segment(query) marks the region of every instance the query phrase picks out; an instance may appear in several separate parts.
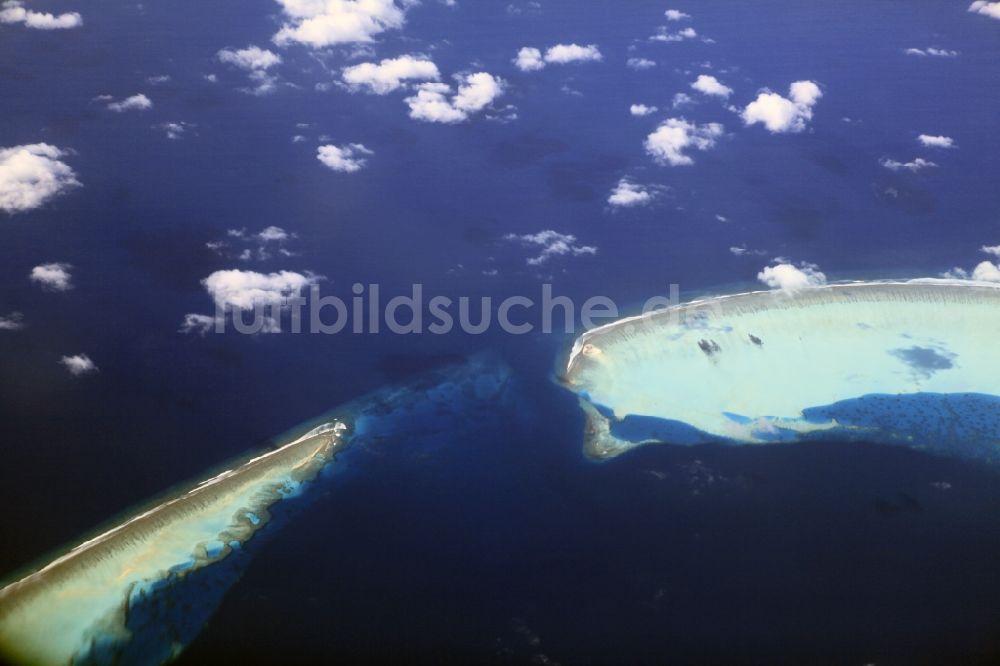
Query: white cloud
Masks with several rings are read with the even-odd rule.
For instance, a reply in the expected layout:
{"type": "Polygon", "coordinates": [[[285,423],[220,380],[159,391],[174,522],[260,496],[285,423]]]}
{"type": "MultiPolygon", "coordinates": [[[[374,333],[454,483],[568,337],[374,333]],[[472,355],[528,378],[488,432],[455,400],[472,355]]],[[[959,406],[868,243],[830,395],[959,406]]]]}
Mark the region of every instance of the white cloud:
{"type": "Polygon", "coordinates": [[[652,202],[655,196],[654,192],[641,185],[632,182],[626,178],[622,178],[612,191],[607,200],[608,204],[615,207],[627,207],[625,208],[644,206],[652,202]]]}
{"type": "Polygon", "coordinates": [[[582,246],[577,244],[577,238],[569,234],[564,234],[551,230],[544,230],[534,234],[521,235],[507,234],[504,238],[509,241],[516,241],[528,246],[542,248],[537,256],[526,259],[529,265],[540,265],[548,261],[551,257],[565,255],[576,256],[596,254],[598,248],[591,246],[582,246]]]}
{"type": "Polygon", "coordinates": [[[107,108],[112,111],[120,113],[131,110],[146,110],[153,107],[153,102],[145,95],[140,93],[128,97],[122,100],[115,102],[111,102],[107,104],[107,108]]]}
{"type": "Polygon", "coordinates": [[[691,84],[691,88],[706,95],[728,98],[733,92],[731,88],[718,81],[714,76],[702,74],[691,84]]]}
{"type": "Polygon", "coordinates": [[[927,168],[938,167],[936,163],[921,158],[917,158],[910,162],[904,163],[887,158],[882,158],[879,163],[884,167],[893,171],[897,171],[905,169],[914,172],[927,168]]]}
{"type": "Polygon", "coordinates": [[[188,123],[180,121],[182,122],[166,122],[155,126],[155,128],[162,130],[168,139],[175,140],[181,139],[183,135],[191,125],[188,123]]]}
{"type": "Polygon", "coordinates": [[[6,330],[10,331],[19,330],[24,327],[23,314],[19,312],[12,312],[5,316],[0,316],[0,330],[6,330]]]}
{"type": "Polygon", "coordinates": [[[781,263],[763,268],[758,274],[757,279],[773,289],[778,289],[787,293],[792,293],[807,288],[826,284],[826,276],[821,272],[816,265],[803,262],[797,267],[789,263],[781,263]]]}
{"type": "Polygon", "coordinates": [[[24,8],[23,3],[18,0],[9,0],[0,5],[0,23],[7,24],[23,23],[28,28],[45,30],[78,28],[83,24],[82,17],[78,12],[72,12],[55,15],[48,13],[32,11],[24,8]]]}
{"type": "Polygon", "coordinates": [[[633,57],[626,60],[626,65],[630,68],[636,70],[643,70],[650,69],[656,66],[656,62],[649,59],[638,57],[633,57]]]}
{"type": "Polygon", "coordinates": [[[60,361],[72,375],[77,376],[94,373],[98,371],[98,369],[94,362],[85,354],[79,354],[71,356],[63,356],[60,361]]]}
{"type": "Polygon", "coordinates": [[[693,104],[696,101],[686,93],[680,92],[675,94],[672,100],[672,107],[676,109],[693,104]]]}
{"type": "Polygon", "coordinates": [[[220,255],[231,259],[264,261],[271,259],[275,254],[286,257],[296,255],[286,248],[287,243],[297,235],[277,226],[269,226],[257,233],[249,233],[244,229],[227,229],[227,239],[205,243],[207,248],[220,255]]]}
{"type": "Polygon", "coordinates": [[[265,274],[253,271],[234,270],[216,271],[203,280],[202,284],[213,300],[219,310],[233,309],[250,310],[260,306],[272,307],[285,305],[289,298],[298,294],[306,287],[320,281],[320,276],[287,271],[265,274]]]}
{"type": "Polygon", "coordinates": [[[762,256],[766,254],[766,250],[750,249],[745,244],[740,246],[731,246],[729,249],[730,253],[736,256],[762,256]]]}
{"type": "Polygon", "coordinates": [[[269,50],[252,45],[242,49],[221,49],[216,55],[221,62],[234,66],[247,72],[254,86],[242,90],[253,95],[264,95],[274,92],[277,88],[278,78],[268,71],[283,62],[281,56],[269,50]]]}
{"type": "Polygon", "coordinates": [[[630,107],[630,114],[634,116],[640,116],[638,117],[649,115],[656,112],[659,109],[655,106],[648,106],[644,104],[632,104],[630,107]]]}
{"type": "Polygon", "coordinates": [[[279,45],[298,43],[314,48],[322,48],[340,44],[363,42],[372,42],[376,36],[390,29],[401,29],[405,22],[405,10],[392,0],[276,0],[288,19],[272,40],[279,45]]]}
{"type": "Polygon", "coordinates": [[[929,47],[924,49],[916,48],[908,48],[903,52],[908,55],[923,57],[931,56],[934,57],[957,57],[960,53],[954,50],[942,49],[933,47],[929,47]]]}
{"type": "Polygon", "coordinates": [[[326,166],[335,171],[351,173],[358,171],[366,165],[367,161],[366,157],[375,153],[361,144],[353,143],[341,146],[325,145],[319,147],[317,153],[317,159],[326,166]]]}
{"type": "Polygon", "coordinates": [[[71,271],[72,265],[65,263],[49,263],[39,265],[34,267],[29,275],[30,280],[39,284],[46,290],[55,291],[67,291],[73,288],[71,271]]]}
{"type": "Polygon", "coordinates": [[[924,134],[918,135],[918,142],[926,147],[947,148],[955,148],[955,146],[952,138],[950,137],[938,135],[938,136],[924,134]]]}
{"type": "Polygon", "coordinates": [[[723,125],[716,123],[697,125],[682,118],[670,118],[662,123],[645,141],[645,149],[658,163],[673,166],[693,164],[693,159],[684,152],[688,149],[705,151],[715,146],[716,141],[723,133],[723,125]]]}
{"type": "Polygon", "coordinates": [[[189,334],[194,333],[203,336],[214,329],[217,322],[216,318],[208,315],[189,313],[185,317],[178,331],[182,333],[189,334]]]}
{"type": "Polygon", "coordinates": [[[488,106],[503,93],[505,85],[503,80],[485,72],[479,72],[461,77],[457,91],[449,98],[451,86],[441,83],[427,83],[418,85],[417,94],[405,99],[410,109],[410,118],[427,122],[452,123],[462,122],[488,106]]]}
{"type": "Polygon", "coordinates": [[[160,85],[168,83],[172,80],[170,75],[153,75],[146,78],[147,82],[152,85],[160,85]]]}
{"type": "Polygon", "coordinates": [[[569,44],[558,44],[547,49],[544,57],[546,62],[552,64],[564,64],[576,62],[585,62],[600,61],[604,58],[597,46],[593,44],[583,46],[573,43],[569,44]]]}
{"type": "Polygon", "coordinates": [[[538,48],[530,47],[523,47],[518,52],[513,62],[522,71],[536,71],[545,67],[545,63],[541,52],[538,48]]]}
{"type": "Polygon", "coordinates": [[[968,11],[981,14],[996,19],[1000,19],[1000,2],[988,2],[984,0],[977,0],[969,6],[968,11]]]}
{"type": "Polygon", "coordinates": [[[405,55],[397,58],[381,60],[378,64],[368,62],[344,68],[341,77],[351,90],[355,91],[363,88],[372,93],[383,95],[403,87],[407,81],[437,81],[440,76],[439,70],[433,61],[417,56],[405,55]]]}
{"type": "Polygon", "coordinates": [[[55,196],[80,185],[72,168],[60,160],[67,153],[52,145],[42,143],[23,145],[0,149],[0,209],[8,213],[22,212],[39,207],[55,196]]]}
{"type": "Polygon", "coordinates": [[[983,261],[974,268],[971,279],[978,281],[991,282],[1000,282],[1000,266],[989,261],[983,261]]]}
{"type": "Polygon", "coordinates": [[[772,133],[800,132],[804,130],[808,121],[812,119],[813,113],[812,108],[822,96],[822,92],[816,83],[809,81],[797,81],[791,84],[788,98],[769,91],[761,92],[755,100],[746,106],[741,115],[744,122],[747,126],[760,122],[772,133]]]}
{"type": "Polygon", "coordinates": [[[219,61],[232,65],[247,71],[265,71],[283,62],[281,56],[269,50],[252,45],[242,49],[221,49],[217,54],[219,61]]]}
{"type": "Polygon", "coordinates": [[[542,69],[548,64],[565,64],[579,62],[588,62],[601,61],[603,57],[598,47],[594,44],[583,46],[571,42],[571,44],[558,44],[548,48],[544,54],[539,49],[532,47],[522,47],[513,61],[521,71],[536,71],[542,69]]]}
{"type": "Polygon", "coordinates": [[[650,41],[669,42],[677,42],[697,38],[698,34],[695,29],[689,27],[673,33],[668,30],[664,27],[661,27],[656,34],[650,37],[650,41]]]}
{"type": "Polygon", "coordinates": [[[979,249],[983,252],[995,256],[1000,257],[1000,245],[992,246],[984,246],[979,249]]]}
{"type": "Polygon", "coordinates": [[[668,21],[680,21],[686,19],[690,19],[691,15],[675,9],[669,9],[665,11],[665,15],[668,21]]]}

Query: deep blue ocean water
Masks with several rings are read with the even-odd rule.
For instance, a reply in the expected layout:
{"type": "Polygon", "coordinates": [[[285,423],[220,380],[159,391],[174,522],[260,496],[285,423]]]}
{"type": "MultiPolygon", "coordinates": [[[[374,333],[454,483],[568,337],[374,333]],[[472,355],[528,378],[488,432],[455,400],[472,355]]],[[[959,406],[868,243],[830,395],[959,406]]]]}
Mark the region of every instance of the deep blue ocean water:
{"type": "Polygon", "coordinates": [[[518,120],[431,126],[408,119],[400,92],[384,97],[312,90],[330,78],[304,48],[282,49],[282,91],[262,98],[239,93],[247,78],[214,60],[220,47],[268,46],[279,9],[271,0],[163,3],[52,0],[44,10],[84,12],[85,28],[57,33],[0,26],[0,147],[45,141],[76,152],[67,159],[84,185],[40,210],[0,219],[0,315],[22,310],[30,328],[0,334],[0,572],[12,571],[133,505],[335,406],[436,363],[489,348],[511,362],[531,412],[515,438],[503,428],[485,428],[418,456],[421,443],[362,462],[268,544],[185,658],[187,663],[289,660],[524,662],[543,656],[562,663],[688,662],[939,663],[958,654],[987,664],[998,655],[1000,518],[996,469],[900,449],[838,442],[747,449],[648,447],[606,464],[587,463],[580,453],[582,418],[572,398],[549,379],[569,339],[562,336],[226,335],[201,338],[176,333],[185,313],[212,311],[200,280],[219,268],[318,271],[342,295],[352,282],[379,283],[385,295],[405,293],[414,281],[441,295],[536,295],[541,279],[505,236],[556,228],[599,252],[550,264],[556,292],[579,298],[599,293],[632,305],[679,282],[684,296],[750,281],[773,255],[815,262],[832,278],[929,275],[980,261],[979,245],[996,243],[1000,189],[996,188],[999,22],[969,14],[956,2],[674,3],[712,43],[648,44],[668,3],[543,0],[541,11],[509,14],[506,2],[427,3],[410,11],[405,29],[381,36],[373,58],[430,52],[445,77],[475,65],[507,79],[518,120]],[[664,108],[701,71],[718,73],[742,106],[764,85],[783,93],[792,80],[813,79],[825,89],[807,133],[775,136],[747,127],[716,102],[634,120],[627,107],[639,101],[664,108]],[[641,144],[660,119],[674,115],[726,125],[727,137],[688,167],[657,167],[641,144]],[[239,267],[204,247],[235,227],[256,231],[271,224],[295,232],[294,257],[239,267]],[[523,74],[509,63],[519,47],[597,43],[605,61],[523,74]],[[653,208],[609,213],[606,195],[623,175],[670,188],[653,208]],[[888,172],[877,160],[924,155],[913,138],[920,133],[952,135],[960,149],[932,154],[939,168],[915,174],[888,172]],[[357,174],[333,174],[314,159],[323,134],[333,143],[362,142],[376,153],[357,174]],[[74,291],[45,294],[25,278],[33,266],[52,260],[74,264],[74,291]],[[109,114],[93,97],[148,93],[155,108],[140,114],[109,114]],[[96,360],[99,374],[70,378],[57,359],[82,350],[96,360]],[[928,45],[961,51],[957,58],[916,58],[901,50],[928,45]],[[171,141],[151,125],[172,120],[194,124],[181,140],[171,141]],[[658,60],[655,69],[636,73],[623,65],[631,54],[658,60]],[[767,255],[737,258],[727,248],[744,244],[767,255]],[[146,78],[165,73],[172,80],[154,87],[146,78]]]}

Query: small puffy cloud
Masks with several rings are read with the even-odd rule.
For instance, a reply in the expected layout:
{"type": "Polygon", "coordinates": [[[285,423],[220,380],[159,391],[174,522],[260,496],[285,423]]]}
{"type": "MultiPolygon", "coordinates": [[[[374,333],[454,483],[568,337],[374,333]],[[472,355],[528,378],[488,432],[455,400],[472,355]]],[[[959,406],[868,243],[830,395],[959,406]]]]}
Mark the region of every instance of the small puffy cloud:
{"type": "Polygon", "coordinates": [[[418,85],[417,94],[405,99],[410,109],[410,118],[427,122],[454,123],[465,121],[472,115],[481,111],[504,93],[505,81],[484,71],[460,77],[457,91],[453,94],[450,86],[442,83],[427,83],[418,85]]]}
{"type": "Polygon", "coordinates": [[[604,58],[597,46],[593,44],[583,46],[573,43],[569,44],[558,44],[547,49],[544,57],[546,62],[550,64],[564,64],[576,62],[587,62],[600,61],[604,58]]]}
{"type": "Polygon", "coordinates": [[[631,57],[626,61],[626,65],[630,68],[636,70],[645,70],[650,69],[656,66],[656,62],[649,59],[638,57],[631,57]]]}
{"type": "Polygon", "coordinates": [[[667,9],[664,14],[668,21],[679,21],[691,18],[691,15],[675,9],[667,9]]]}
{"type": "Polygon", "coordinates": [[[733,92],[731,88],[721,83],[714,76],[702,74],[691,84],[691,88],[706,95],[728,98],[733,92]]]}
{"type": "Polygon", "coordinates": [[[545,67],[545,62],[541,52],[538,48],[530,47],[523,47],[518,52],[513,62],[521,71],[536,71],[545,67]]]}
{"type": "Polygon", "coordinates": [[[643,206],[647,205],[653,201],[655,196],[655,192],[641,185],[632,182],[626,178],[622,178],[610,194],[607,200],[608,204],[617,208],[630,208],[643,206]]]}
{"type": "Polygon", "coordinates": [[[69,189],[80,185],[73,170],[59,158],[65,157],[66,152],[52,145],[42,143],[23,145],[0,149],[0,209],[8,213],[14,213],[26,211],[36,208],[69,189]]]}
{"type": "Polygon", "coordinates": [[[918,48],[908,48],[903,52],[907,55],[922,57],[957,57],[960,53],[954,50],[942,49],[933,47],[929,47],[924,49],[918,48]]]}
{"type": "Polygon", "coordinates": [[[970,278],[977,281],[992,282],[1000,282],[1000,266],[989,261],[983,261],[975,267],[970,278]]]}
{"type": "Polygon", "coordinates": [[[935,163],[921,158],[917,158],[910,162],[903,163],[889,158],[882,158],[879,163],[885,168],[893,171],[908,170],[915,173],[926,168],[931,168],[939,166],[935,163]]]}
{"type": "Polygon", "coordinates": [[[172,80],[170,75],[153,75],[148,77],[147,77],[146,81],[152,85],[160,85],[168,83],[172,80]]]}
{"type": "Polygon", "coordinates": [[[939,136],[922,134],[917,137],[919,143],[925,147],[944,148],[955,148],[955,146],[952,138],[950,137],[938,135],[939,136]]]}
{"type": "Polygon", "coordinates": [[[655,106],[650,106],[643,104],[632,104],[630,107],[630,114],[639,117],[649,115],[656,112],[659,109],[655,106]]]}
{"type": "Polygon", "coordinates": [[[684,152],[689,149],[705,151],[714,147],[716,141],[723,133],[723,125],[716,123],[697,125],[682,118],[670,118],[662,123],[656,130],[647,137],[644,145],[647,153],[653,157],[660,164],[675,166],[693,164],[693,159],[684,152]]]}
{"type": "Polygon", "coordinates": [[[798,266],[788,263],[781,263],[763,268],[758,274],[757,279],[772,289],[777,289],[787,293],[793,293],[808,288],[826,284],[826,276],[820,271],[816,265],[803,262],[798,266]]]}
{"type": "Polygon", "coordinates": [[[288,299],[298,294],[305,288],[319,281],[321,277],[311,274],[302,274],[290,271],[281,271],[268,274],[233,269],[216,271],[203,280],[202,284],[215,303],[219,310],[250,310],[260,306],[281,306],[286,304],[288,299]]]}
{"type": "Polygon", "coordinates": [[[598,248],[591,246],[582,246],[577,243],[577,238],[573,235],[560,233],[553,230],[544,230],[534,234],[521,235],[507,234],[504,238],[509,241],[518,242],[526,246],[540,248],[539,254],[526,260],[529,265],[537,266],[543,264],[553,257],[567,255],[572,256],[591,255],[596,254],[598,248]]]}
{"type": "Polygon", "coordinates": [[[84,354],[79,354],[71,356],[63,356],[59,362],[74,376],[80,376],[93,373],[98,372],[98,368],[88,355],[84,354]]]}
{"type": "Polygon", "coordinates": [[[347,67],[342,70],[342,80],[353,91],[364,89],[375,94],[383,95],[403,87],[407,81],[437,81],[440,77],[439,70],[433,61],[417,56],[405,55],[397,58],[381,60],[378,64],[369,62],[347,67]]]}
{"type": "Polygon", "coordinates": [[[688,27],[676,32],[671,32],[663,26],[658,31],[658,32],[649,38],[651,41],[668,42],[679,42],[697,38],[698,34],[695,29],[688,27]]]}
{"type": "Polygon", "coordinates": [[[76,12],[65,13],[58,15],[42,12],[38,12],[26,9],[20,0],[9,0],[0,5],[0,23],[7,24],[24,24],[26,28],[46,30],[78,28],[83,24],[82,16],[76,12]]]}
{"type": "Polygon", "coordinates": [[[996,19],[1000,19],[1000,2],[989,2],[985,0],[977,0],[969,6],[968,11],[971,12],[981,14],[996,19]]]}
{"type": "Polygon", "coordinates": [[[107,108],[112,111],[119,113],[132,110],[147,110],[153,107],[153,102],[145,95],[140,93],[128,97],[119,101],[112,101],[107,104],[107,108]]]}
{"type": "Polygon", "coordinates": [[[984,253],[999,257],[1000,257],[1000,245],[992,246],[987,246],[983,245],[980,249],[984,253]]]}
{"type": "Polygon", "coordinates": [[[811,81],[797,81],[791,84],[788,98],[766,90],[760,93],[756,99],[745,107],[741,116],[747,126],[758,123],[762,124],[772,133],[793,133],[803,131],[813,115],[812,108],[822,96],[822,92],[817,84],[811,81]]]}
{"type": "Polygon", "coordinates": [[[536,71],[542,69],[548,64],[566,64],[571,63],[600,61],[604,58],[598,47],[594,44],[583,46],[571,42],[571,44],[558,44],[548,48],[544,54],[539,49],[532,47],[522,47],[513,61],[516,66],[523,71],[536,71]]]}
{"type": "Polygon", "coordinates": [[[405,6],[411,3],[403,2],[403,8],[393,0],[276,0],[281,7],[287,20],[272,40],[279,45],[298,43],[313,48],[323,48],[339,44],[372,42],[376,36],[388,30],[401,28],[405,22],[405,6]]]}
{"type": "Polygon", "coordinates": [[[341,146],[329,145],[320,146],[317,151],[317,159],[325,166],[335,171],[350,173],[358,171],[366,165],[368,156],[375,153],[361,144],[353,143],[341,146]]]}
{"type": "Polygon", "coordinates": [[[0,317],[0,331],[6,330],[9,331],[19,330],[24,327],[23,314],[19,312],[12,312],[7,315],[0,317]]]}
{"type": "Polygon", "coordinates": [[[247,71],[265,71],[283,62],[281,56],[269,50],[252,45],[242,49],[221,49],[217,54],[219,61],[247,71]]]}
{"type": "Polygon", "coordinates": [[[73,289],[71,272],[72,265],[65,263],[48,263],[35,266],[29,274],[29,279],[41,285],[43,289],[61,292],[73,289]]]}

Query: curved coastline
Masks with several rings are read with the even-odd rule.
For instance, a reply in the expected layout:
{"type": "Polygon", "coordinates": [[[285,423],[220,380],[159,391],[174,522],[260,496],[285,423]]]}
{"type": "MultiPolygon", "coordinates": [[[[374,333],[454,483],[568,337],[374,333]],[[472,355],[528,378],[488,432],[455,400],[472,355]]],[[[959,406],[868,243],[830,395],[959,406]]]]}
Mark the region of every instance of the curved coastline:
{"type": "MultiPolygon", "coordinates": [[[[950,432],[946,417],[938,414],[924,433],[907,433],[886,428],[891,410],[922,410],[925,421],[946,401],[957,410],[954,396],[967,393],[968,420],[974,417],[978,429],[963,434],[974,440],[966,448],[973,457],[993,459],[1000,444],[1000,422],[978,418],[992,397],[1000,395],[1000,385],[984,369],[1000,366],[1000,350],[994,351],[987,332],[1000,326],[1000,285],[957,280],[919,279],[835,283],[790,293],[762,290],[699,299],[651,313],[625,318],[585,332],[573,342],[560,383],[577,394],[586,417],[585,454],[594,459],[611,458],[641,444],[657,442],[688,444],[711,441],[744,444],[799,440],[833,434],[935,449],[932,435],[950,432]],[[936,401],[905,399],[914,395],[945,396],[936,401]]],[[[961,450],[961,444],[949,441],[947,448],[961,450]]]]}

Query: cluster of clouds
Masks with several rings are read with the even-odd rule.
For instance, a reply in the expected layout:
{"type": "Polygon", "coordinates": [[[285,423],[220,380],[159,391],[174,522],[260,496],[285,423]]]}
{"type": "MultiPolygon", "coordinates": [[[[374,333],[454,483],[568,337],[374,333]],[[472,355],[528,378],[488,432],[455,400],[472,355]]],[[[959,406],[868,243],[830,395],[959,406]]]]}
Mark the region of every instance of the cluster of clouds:
{"type": "Polygon", "coordinates": [[[416,120],[449,124],[459,123],[484,110],[503,94],[506,86],[505,81],[484,71],[458,76],[457,90],[453,90],[449,84],[432,82],[417,85],[416,94],[404,99],[409,108],[409,116],[416,120]]]}
{"type": "Polygon", "coordinates": [[[972,2],[968,9],[969,12],[976,13],[996,19],[1000,19],[1000,2],[996,1],[991,2],[984,0],[977,0],[972,2]]]}
{"type": "Polygon", "coordinates": [[[360,170],[366,166],[368,157],[375,153],[360,143],[352,143],[339,146],[330,144],[319,146],[317,153],[317,159],[325,166],[335,171],[347,173],[352,173],[360,170]]]}
{"type": "MultiPolygon", "coordinates": [[[[533,47],[524,47],[519,50],[513,62],[518,69],[525,72],[541,70],[550,64],[562,64],[592,62],[597,62],[604,59],[597,45],[592,44],[583,46],[573,43],[568,44],[557,44],[547,49],[543,54],[540,49],[533,47]]],[[[645,67],[650,61],[644,61],[640,63],[637,59],[632,66],[645,67]]]]}
{"type": "MultiPolygon", "coordinates": [[[[924,169],[937,167],[939,164],[921,157],[918,157],[909,162],[903,162],[886,157],[884,157],[878,162],[884,167],[890,170],[895,171],[907,170],[915,173],[924,169]]],[[[938,149],[953,149],[957,148],[952,137],[941,135],[936,135],[920,134],[917,138],[918,143],[925,148],[938,149]]]]}
{"type": "Polygon", "coordinates": [[[206,247],[219,255],[244,261],[267,261],[277,254],[284,257],[295,256],[285,245],[297,236],[280,227],[271,225],[256,233],[250,233],[245,229],[227,229],[226,240],[206,242],[206,247]]]}
{"type": "Polygon", "coordinates": [[[797,266],[787,260],[779,258],[775,260],[774,264],[763,268],[757,275],[758,280],[772,289],[776,289],[786,293],[794,293],[809,288],[825,285],[827,281],[826,275],[820,271],[817,265],[806,262],[802,262],[797,266]]]}
{"type": "Polygon", "coordinates": [[[23,212],[40,207],[54,197],[70,189],[81,185],[72,168],[62,160],[69,152],[45,143],[21,145],[7,148],[0,148],[0,210],[9,213],[23,212]]]}
{"type": "Polygon", "coordinates": [[[724,129],[720,123],[695,124],[683,118],[669,118],[661,123],[656,130],[647,136],[644,145],[646,152],[658,163],[671,166],[692,165],[694,160],[685,151],[692,150],[706,151],[714,147],[718,138],[722,136],[724,129]]]}
{"type": "Polygon", "coordinates": [[[76,12],[70,12],[57,15],[50,13],[33,11],[25,8],[24,3],[19,0],[8,0],[0,6],[0,24],[23,24],[26,28],[43,30],[70,29],[80,27],[83,23],[82,16],[76,12]]]}
{"type": "Polygon", "coordinates": [[[413,93],[404,100],[409,109],[409,116],[415,120],[448,124],[460,123],[489,107],[505,92],[506,84],[504,80],[487,72],[478,72],[455,75],[455,86],[440,81],[441,75],[435,63],[427,57],[419,55],[404,55],[394,58],[384,59],[377,63],[367,62],[343,68],[341,72],[342,85],[352,92],[366,92],[370,94],[385,95],[398,90],[407,90],[413,93]]]}
{"type": "Polygon", "coordinates": [[[766,89],[758,94],[757,98],[746,106],[741,113],[742,121],[748,126],[759,123],[772,133],[795,133],[803,131],[813,116],[813,108],[822,96],[822,91],[814,81],[802,80],[791,83],[787,97],[766,89]]]}
{"type": "Polygon", "coordinates": [[[514,234],[508,234],[503,238],[508,241],[518,242],[525,246],[536,249],[538,254],[526,260],[528,265],[537,266],[544,264],[552,258],[558,256],[570,256],[593,255],[597,253],[597,247],[580,245],[575,235],[565,234],[549,229],[533,234],[518,235],[514,234]]]}
{"type": "MultiPolygon", "coordinates": [[[[984,260],[975,266],[971,272],[961,268],[957,267],[943,274],[944,278],[970,280],[985,282],[1000,283],[1000,263],[988,260],[984,260]]],[[[1000,258],[1000,245],[992,246],[984,246],[980,247],[980,251],[991,256],[1000,258]]]]}
{"type": "Polygon", "coordinates": [[[270,70],[282,63],[282,59],[280,55],[269,50],[251,45],[242,49],[233,49],[225,48],[218,51],[217,57],[220,62],[237,68],[246,72],[253,85],[243,91],[256,95],[265,95],[273,92],[277,89],[278,79],[270,70]]]}

